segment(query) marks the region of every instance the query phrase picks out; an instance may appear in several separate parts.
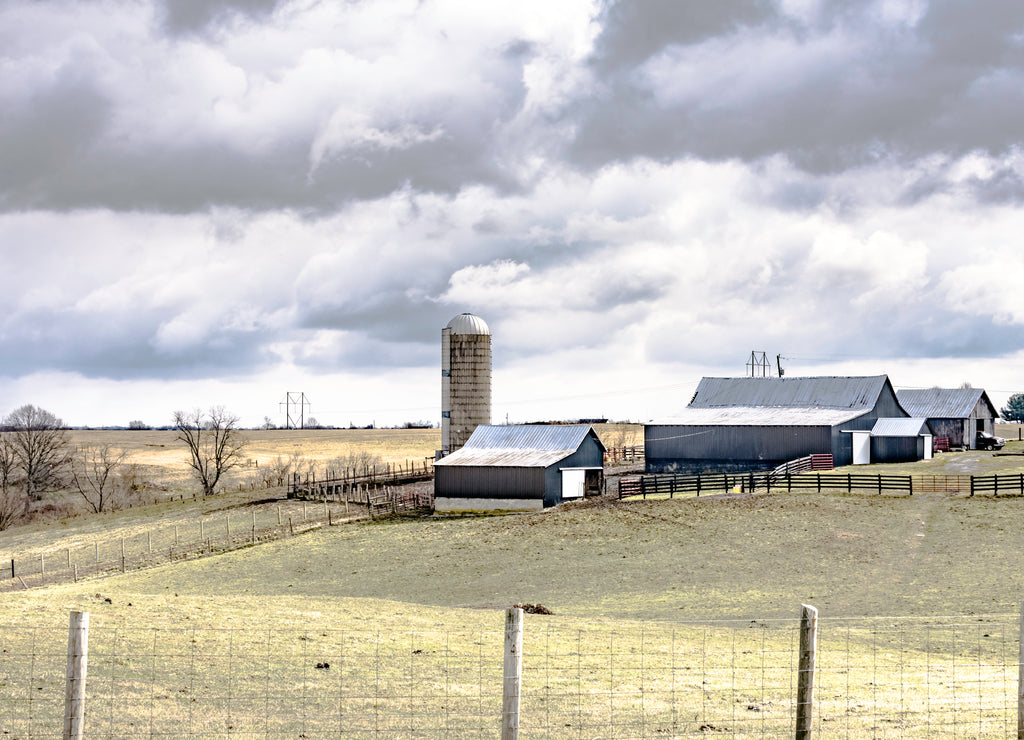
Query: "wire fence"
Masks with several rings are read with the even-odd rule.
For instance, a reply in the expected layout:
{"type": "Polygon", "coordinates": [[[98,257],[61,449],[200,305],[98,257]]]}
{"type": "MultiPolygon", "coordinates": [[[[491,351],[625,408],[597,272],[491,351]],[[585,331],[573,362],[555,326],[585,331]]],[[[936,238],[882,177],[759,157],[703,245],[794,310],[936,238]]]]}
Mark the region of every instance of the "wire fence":
{"type": "MultiPolygon", "coordinates": [[[[189,738],[499,738],[502,730],[504,634],[496,618],[492,629],[440,625],[432,629],[213,629],[190,627],[93,626],[88,635],[88,669],[84,724],[88,738],[182,737],[189,738]]],[[[800,623],[798,619],[694,623],[580,624],[563,618],[526,615],[522,638],[522,666],[518,726],[523,738],[770,738],[794,736],[800,623]]],[[[943,618],[819,619],[813,733],[822,738],[1014,737],[1017,731],[1019,628],[1017,615],[943,618]]],[[[62,736],[69,633],[64,626],[0,627],[0,737],[55,738],[62,736]]]]}
{"type": "Polygon", "coordinates": [[[245,510],[232,510],[160,527],[138,527],[121,536],[79,537],[67,538],[57,545],[14,552],[0,551],[0,592],[70,581],[106,574],[150,567],[160,564],[185,560],[247,547],[253,544],[275,540],[368,516],[368,505],[355,502],[313,502],[284,500],[272,504],[249,507],[245,510]]]}

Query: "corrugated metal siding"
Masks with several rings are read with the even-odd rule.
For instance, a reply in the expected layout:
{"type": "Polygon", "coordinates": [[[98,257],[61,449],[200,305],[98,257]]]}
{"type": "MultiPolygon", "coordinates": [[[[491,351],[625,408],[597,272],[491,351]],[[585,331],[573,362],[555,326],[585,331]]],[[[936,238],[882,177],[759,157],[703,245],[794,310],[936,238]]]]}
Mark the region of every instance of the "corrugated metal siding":
{"type": "Polygon", "coordinates": [[[864,377],[729,378],[702,378],[690,406],[696,408],[732,406],[845,408],[867,410],[873,407],[883,387],[888,381],[885,375],[864,377]]]}
{"type": "Polygon", "coordinates": [[[514,499],[545,499],[545,468],[505,467],[472,467],[450,466],[435,468],[435,495],[439,497],[514,499]]]}
{"type": "Polygon", "coordinates": [[[895,437],[888,436],[884,437],[871,437],[871,456],[872,462],[912,462],[921,459],[921,455],[919,454],[921,438],[917,436],[909,436],[895,437]]]}
{"type": "Polygon", "coordinates": [[[545,507],[556,505],[562,502],[562,490],[561,469],[566,468],[577,468],[582,467],[603,468],[603,457],[604,447],[594,434],[593,438],[589,437],[584,439],[577,451],[557,464],[547,468],[545,472],[545,490],[544,503],[545,507]]]}
{"type": "Polygon", "coordinates": [[[791,460],[808,454],[831,451],[831,426],[767,426],[759,427],[737,426],[689,426],[647,425],[645,429],[645,455],[648,460],[697,460],[750,461],[765,465],[791,460]]]}

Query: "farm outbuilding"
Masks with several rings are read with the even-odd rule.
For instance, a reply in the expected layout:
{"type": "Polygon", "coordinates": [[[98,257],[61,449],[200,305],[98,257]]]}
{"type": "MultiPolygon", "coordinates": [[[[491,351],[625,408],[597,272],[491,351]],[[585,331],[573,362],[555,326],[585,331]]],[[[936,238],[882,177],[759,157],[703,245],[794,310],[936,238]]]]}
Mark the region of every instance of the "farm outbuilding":
{"type": "Polygon", "coordinates": [[[920,418],[886,418],[877,420],[870,431],[870,459],[858,461],[856,453],[856,438],[854,444],[855,448],[854,463],[867,463],[872,461],[899,462],[913,462],[919,460],[932,458],[933,435],[927,420],[920,418]]]}
{"type": "Polygon", "coordinates": [[[590,425],[479,425],[460,450],[435,461],[435,511],[473,510],[532,510],[553,506],[568,500],[579,499],[590,493],[600,493],[603,483],[603,458],[605,447],[590,425]]]}
{"type": "Polygon", "coordinates": [[[975,435],[981,431],[993,434],[997,411],[984,390],[979,388],[958,388],[954,389],[930,388],[926,389],[904,389],[897,391],[898,400],[905,410],[913,416],[927,419],[935,436],[948,438],[950,447],[976,448],[975,435]]]}
{"type": "Polygon", "coordinates": [[[648,472],[756,471],[771,469],[785,462],[812,454],[831,453],[836,466],[854,464],[855,436],[858,447],[857,462],[886,461],[891,454],[902,459],[908,446],[921,449],[921,422],[913,435],[905,428],[911,439],[899,445],[891,441],[872,444],[872,431],[879,419],[906,419],[910,415],[900,406],[893,386],[886,375],[860,377],[702,378],[691,402],[677,417],[645,425],[646,468],[648,472]]]}

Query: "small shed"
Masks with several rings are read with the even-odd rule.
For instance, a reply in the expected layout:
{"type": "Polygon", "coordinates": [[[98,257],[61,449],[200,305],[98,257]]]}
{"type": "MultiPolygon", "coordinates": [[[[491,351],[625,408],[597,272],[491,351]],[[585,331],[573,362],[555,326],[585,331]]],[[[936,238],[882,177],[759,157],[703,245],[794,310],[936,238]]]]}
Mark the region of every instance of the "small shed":
{"type": "Polygon", "coordinates": [[[948,438],[950,447],[976,448],[976,434],[982,431],[994,434],[995,419],[998,415],[994,406],[984,390],[979,388],[958,388],[954,389],[931,388],[927,389],[903,389],[896,392],[901,406],[912,416],[926,418],[935,436],[948,438]]]}
{"type": "Polygon", "coordinates": [[[435,461],[435,511],[483,510],[536,510],[601,492],[603,485],[603,458],[605,447],[590,425],[479,425],[460,450],[435,461]]]}
{"type": "Polygon", "coordinates": [[[877,420],[871,430],[870,437],[871,462],[914,462],[932,457],[932,433],[927,420],[920,418],[888,418],[877,420]]]}

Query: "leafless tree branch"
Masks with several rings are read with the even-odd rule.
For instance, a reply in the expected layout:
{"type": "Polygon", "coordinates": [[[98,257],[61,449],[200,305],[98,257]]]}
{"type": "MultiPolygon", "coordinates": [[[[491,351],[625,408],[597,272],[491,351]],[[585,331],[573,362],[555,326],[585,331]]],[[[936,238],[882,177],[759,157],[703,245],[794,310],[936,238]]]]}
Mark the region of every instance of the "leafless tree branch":
{"type": "Polygon", "coordinates": [[[87,446],[80,448],[72,459],[72,483],[96,514],[110,508],[111,497],[115,492],[115,486],[112,477],[129,456],[128,450],[114,448],[108,443],[99,447],[87,446]]]}
{"type": "Polygon", "coordinates": [[[224,474],[239,465],[243,459],[243,453],[248,441],[238,430],[238,417],[228,412],[221,406],[213,406],[205,413],[198,409],[189,412],[177,411],[174,415],[174,424],[177,430],[177,439],[187,446],[190,454],[190,465],[193,475],[203,488],[204,495],[212,495],[224,474]]]}

